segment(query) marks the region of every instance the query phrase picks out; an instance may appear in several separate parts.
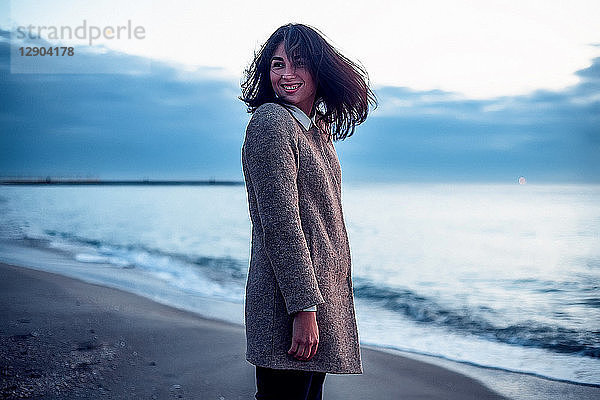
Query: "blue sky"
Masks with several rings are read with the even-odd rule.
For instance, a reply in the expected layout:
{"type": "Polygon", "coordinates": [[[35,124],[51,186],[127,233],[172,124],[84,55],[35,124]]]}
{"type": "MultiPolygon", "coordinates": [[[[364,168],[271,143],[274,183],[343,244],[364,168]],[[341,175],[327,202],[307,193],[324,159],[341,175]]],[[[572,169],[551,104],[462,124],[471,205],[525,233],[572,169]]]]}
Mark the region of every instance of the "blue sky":
{"type": "MultiPolygon", "coordinates": [[[[0,176],[50,176],[142,179],[241,179],[240,151],[248,116],[239,96],[239,76],[234,77],[223,67],[198,60],[191,68],[168,56],[128,54],[101,47],[78,58],[78,65],[118,69],[119,73],[27,74],[11,73],[9,34],[3,30],[0,42],[0,87],[1,93],[0,176]]],[[[600,47],[586,43],[586,52],[571,57],[580,61],[561,67],[573,70],[561,81],[555,64],[543,57],[548,68],[537,69],[549,78],[530,87],[516,84],[523,79],[497,75],[499,83],[481,92],[469,88],[495,79],[490,70],[487,79],[480,77],[472,82],[448,79],[446,86],[432,71],[430,85],[407,81],[390,82],[382,77],[374,86],[381,105],[349,140],[336,144],[342,165],[345,182],[359,181],[514,182],[523,174],[531,182],[600,182],[600,95],[600,47]]],[[[497,63],[499,58],[481,56],[482,65],[491,60],[497,63]]],[[[469,75],[466,66],[462,74],[454,71],[451,76],[469,75]]],[[[399,65],[386,60],[388,70],[399,65]]]]}
{"type": "MultiPolygon", "coordinates": [[[[287,22],[303,22],[319,28],[342,52],[366,66],[375,88],[387,86],[406,87],[419,91],[440,90],[478,99],[526,94],[538,89],[559,90],[577,83],[576,71],[586,67],[594,57],[600,56],[600,50],[590,44],[600,43],[600,3],[596,0],[521,0],[517,1],[491,0],[396,0],[306,0],[294,3],[283,3],[279,0],[263,0],[251,3],[241,0],[200,1],[196,0],[102,0],[90,1],[57,0],[50,2],[35,0],[8,0],[0,3],[0,28],[66,26],[74,29],[86,22],[88,26],[115,28],[129,24],[144,28],[143,38],[124,37],[118,40],[100,37],[93,43],[124,53],[168,63],[184,70],[210,67],[213,74],[236,82],[255,49],[278,27],[287,22]]],[[[73,38],[60,43],[87,45],[88,38],[80,39],[73,38]]],[[[112,65],[112,72],[120,72],[120,65],[112,65]]],[[[91,66],[79,67],[89,70],[91,66]]]]}
{"type": "MultiPolygon", "coordinates": [[[[10,74],[9,69],[8,43],[0,43],[1,102],[0,171],[1,176],[92,176],[102,178],[207,179],[241,179],[240,152],[244,129],[248,119],[236,82],[188,75],[184,77],[173,67],[154,62],[150,74],[10,74]]],[[[343,168],[345,181],[480,181],[513,182],[522,174],[532,182],[599,181],[600,174],[600,57],[589,67],[577,72],[580,83],[559,91],[539,90],[527,95],[501,97],[487,100],[467,99],[443,91],[423,91],[394,87],[382,87],[376,90],[381,105],[352,137],[336,144],[343,168]]],[[[123,66],[137,63],[136,57],[115,55],[113,60],[123,66]]],[[[108,54],[102,54],[102,60],[110,62],[108,54]]]]}

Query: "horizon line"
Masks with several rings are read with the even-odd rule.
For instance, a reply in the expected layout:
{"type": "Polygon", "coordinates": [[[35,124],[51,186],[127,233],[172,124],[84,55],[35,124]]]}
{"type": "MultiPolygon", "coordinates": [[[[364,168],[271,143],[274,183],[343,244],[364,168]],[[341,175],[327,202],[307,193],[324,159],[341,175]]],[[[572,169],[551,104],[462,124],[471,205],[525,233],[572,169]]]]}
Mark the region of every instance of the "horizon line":
{"type": "Polygon", "coordinates": [[[48,178],[32,178],[0,179],[0,185],[239,185],[244,183],[243,181],[231,180],[218,180],[213,178],[202,180],[155,179],[110,179],[88,178],[48,178]]]}

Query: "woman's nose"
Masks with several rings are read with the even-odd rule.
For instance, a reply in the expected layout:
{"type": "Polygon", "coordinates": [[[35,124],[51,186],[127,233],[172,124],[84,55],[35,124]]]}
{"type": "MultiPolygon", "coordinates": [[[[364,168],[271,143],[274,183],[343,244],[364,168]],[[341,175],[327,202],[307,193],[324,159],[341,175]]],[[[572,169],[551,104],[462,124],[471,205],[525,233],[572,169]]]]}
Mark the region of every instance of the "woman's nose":
{"type": "Polygon", "coordinates": [[[290,78],[295,77],[295,75],[296,67],[292,65],[286,65],[285,70],[282,75],[283,78],[290,78]]]}

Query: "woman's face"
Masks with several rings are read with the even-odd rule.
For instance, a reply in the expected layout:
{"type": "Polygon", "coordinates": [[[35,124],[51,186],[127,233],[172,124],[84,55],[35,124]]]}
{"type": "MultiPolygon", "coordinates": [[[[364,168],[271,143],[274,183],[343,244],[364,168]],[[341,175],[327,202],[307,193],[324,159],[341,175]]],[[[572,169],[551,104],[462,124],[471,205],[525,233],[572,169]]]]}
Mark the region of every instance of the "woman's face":
{"type": "Polygon", "coordinates": [[[308,116],[310,116],[314,102],[316,90],[313,78],[308,69],[302,66],[302,59],[297,68],[292,64],[284,50],[284,43],[282,42],[277,47],[271,59],[270,70],[270,77],[272,86],[275,93],[279,98],[300,108],[308,116]]]}

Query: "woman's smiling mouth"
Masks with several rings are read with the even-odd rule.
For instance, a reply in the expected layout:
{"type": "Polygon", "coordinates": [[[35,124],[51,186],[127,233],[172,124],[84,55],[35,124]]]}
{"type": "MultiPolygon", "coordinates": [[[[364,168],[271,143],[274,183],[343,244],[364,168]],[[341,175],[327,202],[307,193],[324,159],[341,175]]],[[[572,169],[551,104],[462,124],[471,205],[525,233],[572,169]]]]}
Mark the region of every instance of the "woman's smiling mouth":
{"type": "Polygon", "coordinates": [[[294,84],[281,84],[281,87],[287,92],[292,93],[290,92],[294,92],[303,84],[299,83],[296,83],[294,84]]]}

